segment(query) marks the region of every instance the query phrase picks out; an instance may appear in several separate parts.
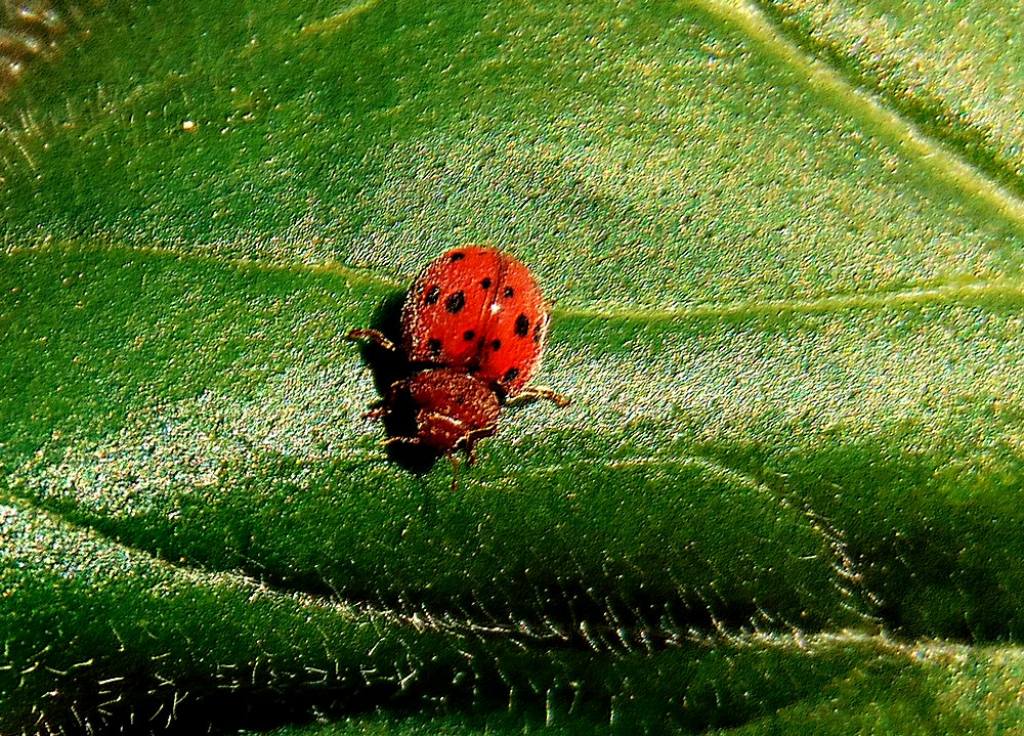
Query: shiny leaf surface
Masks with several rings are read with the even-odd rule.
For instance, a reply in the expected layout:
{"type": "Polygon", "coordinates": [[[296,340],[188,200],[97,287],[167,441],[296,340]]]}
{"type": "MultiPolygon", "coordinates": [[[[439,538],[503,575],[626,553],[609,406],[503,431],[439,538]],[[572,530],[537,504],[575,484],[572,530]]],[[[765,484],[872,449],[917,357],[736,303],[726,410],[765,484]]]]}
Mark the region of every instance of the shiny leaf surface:
{"type": "Polygon", "coordinates": [[[513,730],[794,732],[811,721],[830,733],[879,730],[923,733],[1012,728],[1020,716],[1015,686],[1024,622],[1021,521],[1024,202],[1019,197],[1019,96],[998,96],[1021,76],[1014,11],[979,2],[967,12],[928,3],[919,23],[898,3],[623,3],[332,2],[187,4],[164,2],[56,8],[47,21],[10,16],[25,61],[0,110],[0,732],[99,729],[189,733],[286,726],[290,733],[500,733],[513,730]],[[540,381],[573,398],[567,409],[541,404],[505,408],[500,428],[453,484],[449,463],[413,468],[387,454],[382,427],[361,416],[382,391],[389,365],[342,338],[351,326],[393,326],[395,307],[417,270],[447,246],[491,241],[527,261],[557,306],[540,381]]]}

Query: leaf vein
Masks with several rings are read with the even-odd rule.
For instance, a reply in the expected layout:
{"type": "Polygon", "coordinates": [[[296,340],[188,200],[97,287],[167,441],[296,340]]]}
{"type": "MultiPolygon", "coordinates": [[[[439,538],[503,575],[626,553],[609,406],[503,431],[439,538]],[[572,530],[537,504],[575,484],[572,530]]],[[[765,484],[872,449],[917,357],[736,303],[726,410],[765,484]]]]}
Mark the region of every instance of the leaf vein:
{"type": "MultiPolygon", "coordinates": [[[[935,305],[977,306],[1024,303],[1024,281],[1012,278],[995,279],[917,286],[891,291],[871,291],[774,300],[744,300],[673,307],[561,306],[553,310],[554,316],[568,319],[617,320],[657,323],[678,321],[784,317],[795,315],[821,315],[849,311],[874,311],[912,309],[935,305]]],[[[397,290],[405,288],[410,278],[383,274],[366,268],[335,261],[316,263],[289,263],[277,261],[228,257],[206,252],[201,253],[163,246],[134,247],[100,244],[43,243],[27,246],[11,244],[0,248],[0,257],[11,258],[39,253],[57,252],[67,254],[95,252],[129,256],[147,255],[159,258],[171,258],[245,271],[338,277],[350,282],[397,290]]]]}
{"type": "Polygon", "coordinates": [[[832,100],[835,106],[847,112],[881,140],[889,142],[898,151],[960,193],[967,195],[1008,222],[1020,233],[1024,234],[1024,200],[999,183],[961,155],[925,132],[912,120],[887,106],[879,96],[855,85],[838,69],[808,53],[793,41],[774,23],[755,0],[689,0],[696,6],[738,29],[765,52],[779,60],[802,76],[813,93],[832,100]]]}
{"type": "Polygon", "coordinates": [[[597,319],[624,319],[649,322],[770,317],[774,316],[827,314],[852,310],[873,311],[917,308],[932,305],[981,305],[994,302],[1013,303],[1024,301],[1024,283],[1011,279],[990,280],[916,287],[901,290],[827,295],[803,299],[788,299],[757,301],[741,301],[666,308],[605,309],[589,307],[562,307],[555,310],[555,314],[570,318],[597,319]]]}

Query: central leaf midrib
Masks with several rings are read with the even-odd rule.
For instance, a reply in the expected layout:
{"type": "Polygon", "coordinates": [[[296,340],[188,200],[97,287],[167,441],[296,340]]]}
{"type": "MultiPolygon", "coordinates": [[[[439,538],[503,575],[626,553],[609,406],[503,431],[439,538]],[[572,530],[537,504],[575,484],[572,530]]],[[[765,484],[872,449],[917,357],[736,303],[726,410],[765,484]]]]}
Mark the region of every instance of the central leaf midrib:
{"type": "MultiPolygon", "coordinates": [[[[617,305],[605,308],[561,303],[551,311],[555,319],[620,321],[656,324],[727,320],[751,318],[760,320],[798,315],[826,315],[860,311],[914,311],[926,306],[958,306],[989,307],[993,310],[1024,305],[1024,277],[1005,277],[993,279],[963,280],[947,283],[936,282],[914,286],[858,292],[843,292],[773,300],[740,300],[662,307],[646,306],[626,307],[617,305]]],[[[335,261],[318,263],[287,263],[270,260],[226,257],[207,252],[187,252],[172,248],[152,246],[143,247],[119,246],[75,242],[9,248],[0,252],[0,258],[19,258],[48,253],[71,255],[78,253],[106,253],[136,258],[140,255],[161,259],[171,259],[245,272],[287,273],[341,280],[371,288],[383,295],[403,290],[412,278],[382,274],[364,267],[335,261]]]]}

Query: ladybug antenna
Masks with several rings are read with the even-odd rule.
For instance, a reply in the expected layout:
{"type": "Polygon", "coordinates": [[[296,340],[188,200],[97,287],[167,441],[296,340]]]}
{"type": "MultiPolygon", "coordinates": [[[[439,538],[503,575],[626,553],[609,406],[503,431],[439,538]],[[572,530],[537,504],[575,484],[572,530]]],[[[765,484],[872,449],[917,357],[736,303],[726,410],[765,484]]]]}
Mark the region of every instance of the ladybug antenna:
{"type": "Polygon", "coordinates": [[[379,331],[375,329],[363,328],[356,328],[350,330],[345,337],[351,341],[363,341],[368,342],[387,352],[396,352],[398,348],[396,344],[379,331]]]}

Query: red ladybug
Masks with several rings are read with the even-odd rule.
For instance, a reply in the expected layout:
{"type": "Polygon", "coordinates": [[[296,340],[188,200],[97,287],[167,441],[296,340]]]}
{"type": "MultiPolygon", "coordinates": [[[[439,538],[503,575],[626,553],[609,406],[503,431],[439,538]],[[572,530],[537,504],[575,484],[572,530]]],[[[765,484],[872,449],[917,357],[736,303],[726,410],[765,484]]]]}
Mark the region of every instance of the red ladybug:
{"type": "MultiPolygon", "coordinates": [[[[411,375],[392,384],[382,407],[367,416],[387,417],[402,399],[411,400],[415,410],[415,436],[397,436],[388,441],[419,445],[450,455],[464,449],[472,461],[475,441],[494,433],[502,404],[510,398],[546,398],[563,407],[569,400],[549,390],[525,387],[539,366],[551,314],[529,269],[514,257],[490,247],[466,246],[448,251],[426,267],[411,286],[401,313],[402,349],[411,367],[411,375]]],[[[353,329],[347,336],[352,339],[368,339],[385,350],[398,352],[397,346],[375,329],[353,329]]]]}

